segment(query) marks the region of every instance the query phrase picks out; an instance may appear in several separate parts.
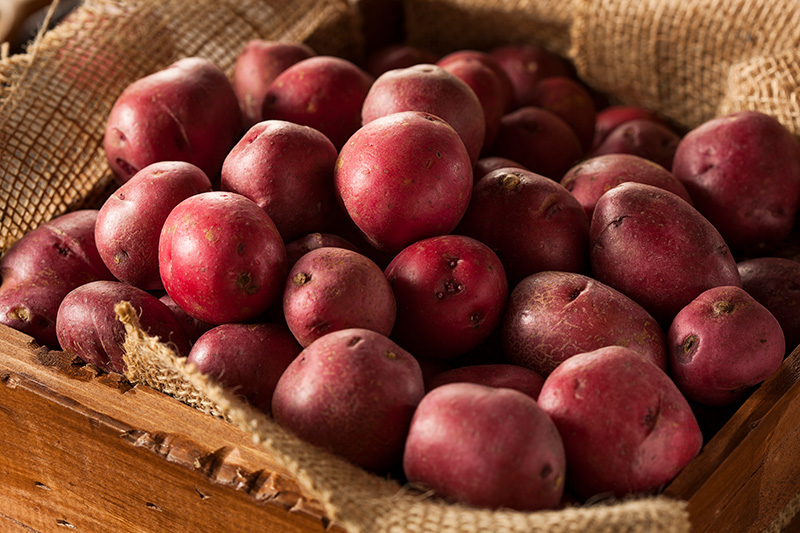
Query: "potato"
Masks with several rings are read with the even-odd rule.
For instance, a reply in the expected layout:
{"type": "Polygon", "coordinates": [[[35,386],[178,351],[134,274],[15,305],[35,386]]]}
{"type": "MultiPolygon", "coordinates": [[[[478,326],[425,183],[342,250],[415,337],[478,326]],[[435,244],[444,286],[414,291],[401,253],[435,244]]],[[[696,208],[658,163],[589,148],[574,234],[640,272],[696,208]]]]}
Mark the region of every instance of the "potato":
{"type": "Polygon", "coordinates": [[[514,161],[507,158],[492,156],[487,156],[477,161],[473,168],[473,182],[476,183],[485,175],[494,170],[507,167],[528,170],[522,165],[514,161]]]}
{"type": "Polygon", "coordinates": [[[233,391],[262,412],[270,413],[273,393],[279,379],[291,362],[295,359],[302,349],[286,326],[268,323],[238,324],[230,323],[217,326],[203,334],[192,347],[186,362],[195,365],[196,370],[213,378],[215,382],[233,391]]]}
{"type": "Polygon", "coordinates": [[[659,324],[638,304],[620,292],[587,276],[575,273],[548,271],[534,274],[522,280],[513,290],[504,316],[501,332],[503,351],[510,362],[530,368],[543,376],[548,376],[555,368],[574,355],[611,345],[625,346],[644,356],[662,370],[666,370],[667,364],[666,336],[659,324]]]}
{"type": "Polygon", "coordinates": [[[563,493],[566,468],[564,446],[555,425],[532,398],[516,390],[490,387],[469,383],[451,383],[433,389],[421,400],[412,420],[403,457],[404,472],[408,481],[447,499],[479,507],[512,509],[529,511],[556,508],[563,493]]]}
{"type": "Polygon", "coordinates": [[[362,124],[366,125],[375,120],[396,113],[414,111],[428,113],[436,116],[447,122],[458,134],[470,155],[470,167],[476,162],[482,151],[486,132],[486,122],[481,102],[469,85],[443,68],[432,64],[422,64],[410,67],[388,71],[376,79],[365,99],[362,110],[362,124]]]}
{"type": "Polygon", "coordinates": [[[652,161],[671,171],[674,157],[677,147],[681,139],[679,135],[669,127],[662,123],[647,119],[633,119],[625,122],[615,128],[606,135],[605,139],[592,149],[588,155],[592,157],[608,154],[630,154],[639,156],[652,161]]]}
{"type": "Polygon", "coordinates": [[[109,272],[98,253],[94,236],[98,210],[80,210],[59,216],[33,230],[18,240],[0,259],[0,275],[2,279],[0,286],[0,323],[32,336],[37,343],[55,349],[59,348],[56,332],[56,319],[59,305],[64,297],[73,289],[88,282],[99,280],[113,280],[114,276],[109,272]]]}
{"type": "Polygon", "coordinates": [[[702,292],[712,287],[727,285],[742,285],[735,261],[726,243],[714,226],[693,207],[675,194],[647,184],[625,182],[605,193],[597,202],[590,226],[590,260],[593,277],[625,294],[643,307],[666,328],[677,313],[702,292]]]}
{"type": "Polygon", "coordinates": [[[290,270],[283,293],[283,311],[288,326],[300,344],[305,347],[326,333],[354,327],[373,330],[386,336],[390,334],[396,318],[396,301],[390,285],[382,271],[377,265],[362,254],[341,248],[326,247],[313,250],[302,256],[290,270]]]}
{"type": "Polygon", "coordinates": [[[587,159],[577,164],[568,170],[561,179],[560,183],[575,196],[584,208],[590,220],[598,199],[606,192],[617,185],[629,181],[648,184],[673,192],[691,204],[692,200],[682,183],[670,172],[656,163],[641,157],[629,154],[607,154],[587,159]]]}
{"type": "Polygon", "coordinates": [[[687,133],[679,144],[675,155],[674,174],[686,187],[693,199],[698,210],[713,223],[733,250],[762,253],[772,249],[789,236],[797,216],[800,199],[800,148],[794,136],[774,117],[756,111],[745,111],[710,120],[687,133]]]}
{"type": "Polygon", "coordinates": [[[472,190],[471,161],[464,144],[454,129],[440,118],[427,113],[408,111],[389,115],[372,121],[361,128],[340,151],[336,166],[334,181],[337,195],[349,216],[371,244],[380,250],[396,253],[417,240],[451,232],[464,214],[470,201],[472,190]]]}
{"type": "Polygon", "coordinates": [[[563,438],[567,464],[567,487],[583,500],[611,492],[617,497],[638,493],[652,493],[667,483],[697,455],[702,445],[702,435],[689,404],[668,376],[640,354],[622,346],[609,346],[574,356],[563,363],[547,377],[538,399],[539,406],[550,416],[563,438]]]}
{"type": "Polygon", "coordinates": [[[234,67],[232,82],[233,88],[238,100],[242,114],[244,128],[248,129],[262,120],[262,111],[264,99],[270,84],[282,72],[299,61],[315,56],[316,52],[310,47],[304,43],[267,40],[256,38],[247,42],[237,57],[234,67]]]}
{"type": "Polygon", "coordinates": [[[495,47],[489,51],[489,55],[498,62],[510,79],[514,92],[514,101],[510,110],[525,106],[533,87],[541,80],[553,76],[572,76],[572,68],[565,59],[537,45],[523,44],[511,44],[495,47]]]}
{"type": "Polygon", "coordinates": [[[537,107],[527,106],[518,109],[502,117],[499,130],[494,144],[487,155],[502,157],[516,161],[531,171],[557,181],[561,179],[564,173],[582,158],[584,151],[580,140],[574,130],[562,119],[550,111],[537,107]]]}
{"type": "Polygon", "coordinates": [[[679,312],[673,320],[668,332],[669,358],[674,381],[687,398],[706,405],[731,405],[776,371],[783,360],[785,352],[785,342],[781,326],[767,308],[760,304],[740,287],[713,287],[702,293],[679,312]]]}
{"type": "Polygon", "coordinates": [[[449,383],[471,383],[493,387],[513,389],[522,392],[536,401],[543,385],[545,378],[531,369],[515,364],[508,364],[496,363],[494,364],[483,364],[458,367],[441,371],[431,378],[426,388],[430,390],[449,383]]]}
{"type": "Polygon", "coordinates": [[[156,336],[164,343],[170,345],[178,356],[187,356],[190,350],[190,343],[181,325],[169,309],[154,296],[136,287],[122,282],[101,280],[88,283],[73,290],[65,296],[58,310],[56,322],[57,338],[63,350],[76,354],[84,361],[107,371],[124,373],[126,366],[123,357],[123,345],[125,337],[125,327],[117,318],[113,306],[122,301],[127,301],[138,311],[142,329],[152,336],[156,336]]]}
{"type": "Polygon", "coordinates": [[[542,108],[552,112],[565,121],[575,132],[580,140],[584,152],[590,149],[595,131],[596,111],[594,102],[591,94],[583,85],[571,77],[563,76],[553,76],[541,80],[533,86],[531,92],[525,104],[542,108]]]}
{"type": "Polygon", "coordinates": [[[450,358],[465,354],[485,340],[499,324],[508,294],[508,284],[503,266],[497,256],[489,247],[474,239],[460,235],[445,235],[421,240],[408,246],[394,258],[384,272],[395,295],[397,303],[397,317],[391,338],[415,355],[433,358],[450,358]]]}
{"type": "Polygon", "coordinates": [[[664,124],[663,120],[652,110],[636,105],[625,105],[619,104],[605,107],[597,111],[595,119],[595,131],[592,144],[592,148],[597,147],[606,137],[611,131],[625,122],[638,119],[646,119],[664,124]]]}
{"type": "Polygon", "coordinates": [[[212,181],[216,181],[224,159],[241,134],[242,118],[237,99],[230,82],[223,71],[209,59],[191,57],[179,60],[165,69],[139,79],[127,87],[117,99],[108,117],[104,140],[104,146],[108,160],[118,182],[122,184],[147,165],[160,161],[185,161],[200,167],[212,181]]]}
{"type": "MultiPolygon", "coordinates": [[[[476,61],[480,62],[493,71],[501,85],[504,105],[503,106],[503,113],[509,112],[515,104],[514,88],[509,77],[505,70],[497,60],[487,52],[476,50],[466,49],[462,49],[450,53],[440,58],[436,63],[440,66],[444,67],[451,62],[466,60],[471,62],[476,61]]],[[[433,60],[428,63],[433,63],[433,60]]]]}
{"type": "Polygon", "coordinates": [[[214,327],[214,325],[197,319],[185,312],[167,293],[158,298],[173,314],[177,318],[179,323],[183,326],[184,332],[193,345],[202,334],[214,327]]]}
{"type": "Polygon", "coordinates": [[[433,52],[421,47],[404,43],[395,43],[380,47],[369,54],[367,58],[366,69],[372,76],[376,78],[390,70],[405,68],[421,64],[429,64],[436,63],[438,57],[433,52]]]}
{"type": "Polygon", "coordinates": [[[584,211],[578,202],[564,187],[552,180],[532,172],[513,168],[501,168],[487,174],[475,185],[472,201],[455,233],[470,236],[487,245],[497,254],[503,264],[511,287],[530,274],[545,270],[584,272],[588,266],[588,247],[589,223],[584,211]]]}
{"type": "Polygon", "coordinates": [[[333,182],[334,167],[338,154],[336,147],[323,133],[310,127],[279,120],[266,120],[255,124],[233,148],[224,161],[221,173],[220,189],[241,194],[251,199],[269,215],[286,243],[306,233],[320,231],[329,227],[335,206],[333,182]]]}
{"type": "Polygon", "coordinates": [[[159,261],[161,277],[164,287],[173,300],[191,316],[212,324],[244,321],[255,317],[267,310],[280,295],[286,275],[286,251],[280,235],[270,217],[252,201],[236,193],[213,191],[192,196],[176,206],[169,215],[163,226],[159,242],[159,261]]]}
{"type": "Polygon", "coordinates": [[[481,153],[486,152],[492,145],[496,137],[505,108],[505,97],[503,93],[503,86],[494,71],[481,61],[465,57],[461,59],[451,58],[447,62],[438,64],[444,69],[463,81],[470,87],[478,98],[483,110],[485,126],[485,133],[481,153]]]}
{"type": "Polygon", "coordinates": [[[787,353],[793,351],[800,343],[800,312],[797,307],[797,303],[800,299],[800,263],[790,259],[778,257],[762,257],[740,261],[737,265],[744,290],[772,313],[781,325],[785,338],[787,353]]]}
{"type": "Polygon", "coordinates": [[[95,237],[98,251],[105,264],[118,280],[131,284],[145,290],[163,290],[159,271],[158,246],[161,230],[166,219],[172,209],[185,199],[196,194],[211,191],[211,182],[204,172],[193,164],[180,161],[163,161],[150,164],[139,171],[113,193],[104,203],[99,212],[95,229],[95,237]]]}
{"type": "Polygon", "coordinates": [[[275,421],[308,442],[326,449],[368,470],[386,472],[400,465],[409,425],[417,405],[424,394],[422,373],[414,357],[386,337],[371,330],[353,328],[329,333],[305,348],[289,366],[278,382],[273,396],[272,411],[275,421]]]}
{"type": "Polygon", "coordinates": [[[287,266],[290,270],[297,261],[301,257],[312,250],[324,247],[333,247],[342,248],[358,252],[357,247],[345,239],[337,235],[325,233],[310,233],[294,240],[286,244],[287,262],[287,266]]]}
{"type": "Polygon", "coordinates": [[[273,81],[266,93],[262,110],[262,120],[276,119],[311,127],[323,133],[339,151],[347,140],[361,125],[361,111],[364,100],[374,80],[372,76],[351,62],[341,58],[330,56],[316,56],[298,62],[281,72],[273,81]]]}

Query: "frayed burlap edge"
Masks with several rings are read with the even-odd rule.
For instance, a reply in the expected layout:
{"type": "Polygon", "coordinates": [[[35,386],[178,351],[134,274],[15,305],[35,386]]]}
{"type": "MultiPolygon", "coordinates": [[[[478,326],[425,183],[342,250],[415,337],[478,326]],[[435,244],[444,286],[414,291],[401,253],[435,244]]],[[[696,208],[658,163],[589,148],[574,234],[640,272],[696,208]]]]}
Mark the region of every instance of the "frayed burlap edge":
{"type": "Polygon", "coordinates": [[[121,302],[114,308],[126,329],[125,352],[126,376],[131,382],[145,384],[209,413],[224,418],[246,432],[295,478],[308,496],[320,502],[328,518],[348,531],[369,533],[426,531],[448,533],[484,532],[499,533],[547,532],[591,532],[611,531],[680,533],[690,531],[686,502],[660,497],[645,498],[586,507],[572,507],[557,511],[529,512],[481,510],[443,502],[389,480],[367,472],[343,460],[300,440],[273,422],[270,417],[253,408],[188,365],[167,345],[148,335],[140,328],[138,312],[127,302],[121,302]]]}

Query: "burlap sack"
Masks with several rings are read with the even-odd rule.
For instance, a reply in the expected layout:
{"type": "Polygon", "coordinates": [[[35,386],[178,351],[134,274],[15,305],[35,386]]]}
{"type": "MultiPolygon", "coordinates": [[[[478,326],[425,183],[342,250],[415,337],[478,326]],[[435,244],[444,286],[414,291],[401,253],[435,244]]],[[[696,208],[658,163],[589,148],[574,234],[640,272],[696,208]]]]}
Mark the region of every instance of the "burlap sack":
{"type": "MultiPolygon", "coordinates": [[[[239,49],[253,37],[306,41],[319,52],[359,58],[361,36],[355,1],[335,0],[140,0],[134,1],[88,0],[69,19],[37,40],[26,54],[4,58],[0,64],[0,251],[6,250],[19,236],[61,213],[84,207],[98,207],[112,186],[102,146],[105,119],[115,99],[127,84],[186,55],[210,57],[229,73],[239,49]]],[[[799,70],[796,29],[800,10],[787,0],[731,0],[723,5],[711,0],[436,0],[405,1],[407,39],[441,53],[460,48],[485,48],[510,41],[541,44],[574,60],[579,72],[587,81],[617,100],[649,106],[687,128],[720,113],[746,108],[771,112],[798,134],[797,84],[799,70]]],[[[688,531],[686,503],[657,498],[542,513],[473,510],[423,497],[393,482],[369,474],[293,438],[270,421],[189,369],[165,346],[140,331],[135,311],[122,307],[119,312],[130,333],[126,344],[130,379],[156,387],[210,413],[222,416],[248,430],[293,472],[307,494],[321,501],[330,518],[350,531],[492,531],[688,531]]]]}

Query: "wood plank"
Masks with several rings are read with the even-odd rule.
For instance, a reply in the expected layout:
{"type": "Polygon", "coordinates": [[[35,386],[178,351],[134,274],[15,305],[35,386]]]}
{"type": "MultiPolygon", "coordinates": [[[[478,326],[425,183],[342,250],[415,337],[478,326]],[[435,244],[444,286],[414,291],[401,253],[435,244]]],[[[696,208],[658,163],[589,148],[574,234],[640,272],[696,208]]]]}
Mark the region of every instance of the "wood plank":
{"type": "Polygon", "coordinates": [[[319,505],[302,495],[297,485],[271,457],[239,429],[222,420],[204,414],[169,397],[147,388],[131,388],[112,376],[87,377],[85,368],[74,367],[69,378],[54,365],[44,366],[37,361],[44,356],[23,335],[0,331],[0,425],[5,431],[0,443],[0,504],[6,522],[24,531],[101,531],[129,532],[180,530],[203,532],[224,531],[309,532],[341,529],[328,524],[319,505]]]}

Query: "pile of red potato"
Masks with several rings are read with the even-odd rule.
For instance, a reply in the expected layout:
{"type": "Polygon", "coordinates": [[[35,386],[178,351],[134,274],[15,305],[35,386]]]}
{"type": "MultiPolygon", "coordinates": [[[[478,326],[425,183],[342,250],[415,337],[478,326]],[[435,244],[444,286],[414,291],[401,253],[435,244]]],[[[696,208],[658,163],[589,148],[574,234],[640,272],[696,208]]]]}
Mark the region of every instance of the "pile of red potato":
{"type": "Polygon", "coordinates": [[[489,508],[548,509],[605,495],[651,494],[670,481],[702,448],[697,409],[734,405],[771,374],[799,341],[800,319],[793,301],[800,285],[800,263],[769,256],[792,232],[800,198],[800,150],[793,136],[774,118],[752,111],[721,117],[682,133],[653,113],[637,106],[611,106],[580,82],[565,60],[534,46],[508,45],[484,52],[461,50],[440,58],[413,46],[395,45],[376,52],[365,66],[316,53],[303,44],[257,41],[243,48],[231,80],[210,60],[189,57],[135,82],[121,94],[108,118],[104,149],[120,186],[100,209],[66,213],[26,235],[0,259],[0,322],[28,333],[44,346],[69,351],[104,370],[123,372],[123,328],[113,312],[114,303],[125,299],[141,311],[141,326],[294,433],[369,470],[398,478],[452,500],[489,508]]]}

